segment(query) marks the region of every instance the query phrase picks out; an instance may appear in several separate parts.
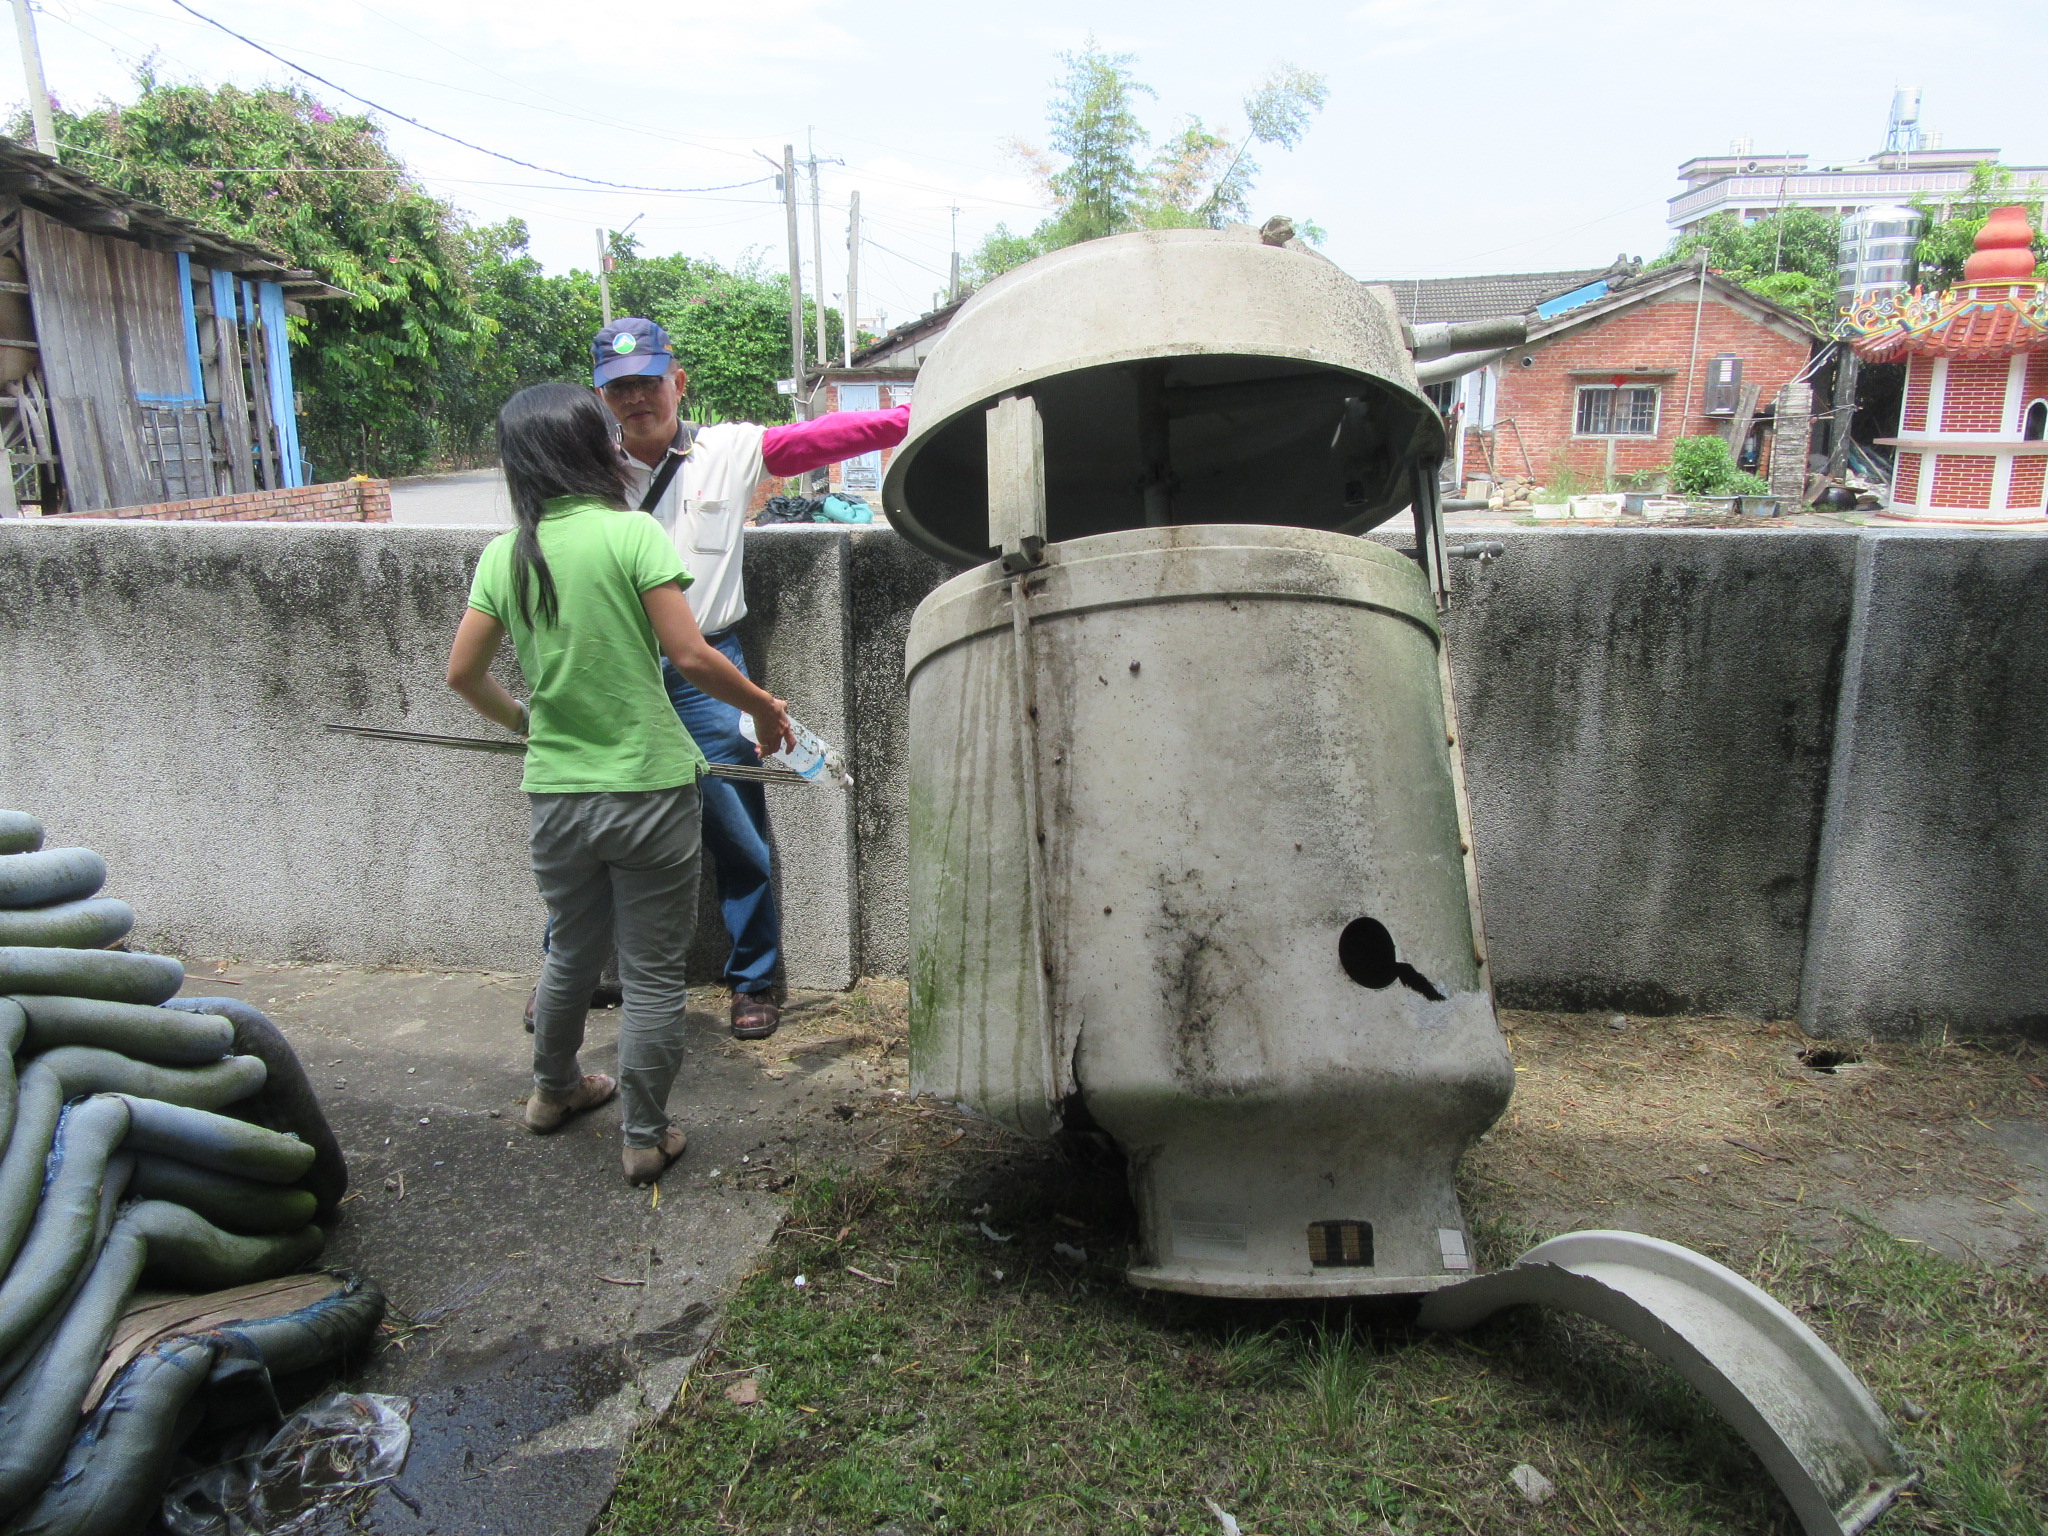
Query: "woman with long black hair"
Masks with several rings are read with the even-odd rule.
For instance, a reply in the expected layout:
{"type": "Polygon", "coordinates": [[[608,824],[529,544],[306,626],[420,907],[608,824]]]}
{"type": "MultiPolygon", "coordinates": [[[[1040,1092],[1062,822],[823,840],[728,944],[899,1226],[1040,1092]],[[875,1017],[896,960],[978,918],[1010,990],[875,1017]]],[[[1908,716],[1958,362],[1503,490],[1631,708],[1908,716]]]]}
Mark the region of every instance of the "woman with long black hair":
{"type": "Polygon", "coordinates": [[[531,863],[554,927],[534,1013],[534,1086],[524,1111],[528,1129],[544,1134],[612,1098],[620,1083],[579,1069],[586,1010],[605,959],[616,948],[624,997],[619,1041],[625,1174],[635,1184],[652,1183],[683,1153],[686,1137],[665,1106],[680,1060],[686,994],[685,961],[698,901],[701,752],[676,718],[661,675],[663,656],[696,686],[752,716],[765,751],[790,741],[786,708],[704,641],[683,590],[692,579],[658,522],[625,507],[625,474],[604,408],[589,390],[550,383],[519,392],[498,414],[497,441],[518,528],[495,539],[481,555],[448,664],[448,683],[480,713],[528,740],[523,782],[532,804],[531,863]],[[490,664],[508,631],[531,696],[523,705],[490,676],[490,664]]]}

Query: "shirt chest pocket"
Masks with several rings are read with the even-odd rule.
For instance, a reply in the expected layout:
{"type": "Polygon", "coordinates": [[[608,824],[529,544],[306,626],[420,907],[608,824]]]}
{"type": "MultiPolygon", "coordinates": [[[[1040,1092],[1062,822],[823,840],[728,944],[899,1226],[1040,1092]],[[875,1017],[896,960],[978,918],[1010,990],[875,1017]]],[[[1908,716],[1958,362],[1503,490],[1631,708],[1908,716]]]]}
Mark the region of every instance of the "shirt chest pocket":
{"type": "Polygon", "coordinates": [[[690,531],[689,546],[696,554],[723,555],[730,553],[736,540],[741,519],[739,506],[722,499],[699,499],[686,502],[684,514],[690,531]]]}

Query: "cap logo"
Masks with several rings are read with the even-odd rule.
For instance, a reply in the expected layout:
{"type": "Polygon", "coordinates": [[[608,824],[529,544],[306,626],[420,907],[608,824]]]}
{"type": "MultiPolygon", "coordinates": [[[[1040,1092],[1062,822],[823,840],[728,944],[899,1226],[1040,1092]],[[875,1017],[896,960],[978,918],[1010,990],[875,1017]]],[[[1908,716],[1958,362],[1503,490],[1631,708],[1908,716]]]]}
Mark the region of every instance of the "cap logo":
{"type": "Polygon", "coordinates": [[[620,355],[631,354],[636,349],[636,339],[631,333],[621,333],[615,337],[611,348],[620,355]]]}

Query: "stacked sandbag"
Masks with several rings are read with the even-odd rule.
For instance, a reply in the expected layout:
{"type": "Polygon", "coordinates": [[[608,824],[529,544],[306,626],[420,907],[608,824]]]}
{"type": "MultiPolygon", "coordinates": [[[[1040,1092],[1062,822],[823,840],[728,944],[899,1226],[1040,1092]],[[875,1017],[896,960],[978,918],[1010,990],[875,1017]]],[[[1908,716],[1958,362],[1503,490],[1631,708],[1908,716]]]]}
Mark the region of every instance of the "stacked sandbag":
{"type": "Polygon", "coordinates": [[[41,824],[21,812],[0,811],[0,1315],[0,1532],[140,1532],[153,1512],[172,1458],[223,1379],[245,1391],[250,1370],[297,1374],[340,1357],[374,1331],[384,1302],[373,1286],[337,1278],[316,1301],[275,1317],[250,1300],[250,1315],[151,1343],[110,1382],[96,1382],[118,1323],[140,1282],[156,1290],[217,1291],[292,1273],[312,1264],[347,1183],[343,1158],[294,1051],[267,1017],[237,1000],[173,998],[184,983],[183,965],[168,957],[112,949],[135,922],[127,904],[97,894],[107,875],[104,860],[86,848],[43,849],[41,824]]]}

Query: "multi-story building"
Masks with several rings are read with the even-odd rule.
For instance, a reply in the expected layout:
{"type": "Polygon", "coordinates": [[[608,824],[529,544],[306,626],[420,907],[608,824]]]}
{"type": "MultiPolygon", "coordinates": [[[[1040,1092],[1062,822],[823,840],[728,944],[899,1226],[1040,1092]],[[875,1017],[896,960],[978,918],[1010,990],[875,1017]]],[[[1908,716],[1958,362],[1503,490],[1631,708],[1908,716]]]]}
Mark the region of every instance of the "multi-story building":
{"type": "MultiPolygon", "coordinates": [[[[1751,223],[1783,208],[1805,208],[1844,218],[1881,205],[1904,205],[1918,198],[1938,205],[1968,190],[1974,168],[1983,162],[1999,163],[2001,151],[1993,148],[1945,149],[1931,145],[1919,127],[1919,92],[1910,88],[1895,93],[1884,149],[1867,159],[1835,165],[1814,165],[1805,153],[1754,153],[1747,140],[1736,141],[1727,155],[1695,157],[1678,167],[1685,189],[1670,200],[1667,221],[1677,232],[1691,232],[1716,214],[1733,214],[1751,223]]],[[[2013,175],[2012,196],[2027,199],[2048,194],[2048,165],[2006,167],[2013,175]]]]}

